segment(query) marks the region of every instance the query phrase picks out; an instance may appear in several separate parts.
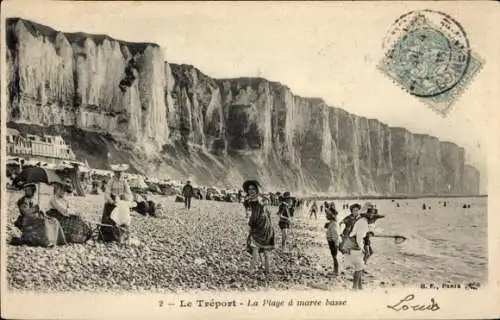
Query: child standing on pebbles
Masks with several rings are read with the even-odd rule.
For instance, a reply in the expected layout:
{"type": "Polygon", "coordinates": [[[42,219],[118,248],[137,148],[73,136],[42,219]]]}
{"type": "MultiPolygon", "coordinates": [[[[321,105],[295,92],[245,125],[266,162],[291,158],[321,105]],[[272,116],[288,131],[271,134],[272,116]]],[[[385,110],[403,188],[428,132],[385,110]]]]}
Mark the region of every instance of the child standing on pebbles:
{"type": "Polygon", "coordinates": [[[259,195],[259,190],[260,184],[254,180],[248,180],[243,183],[243,189],[247,195],[245,202],[245,208],[248,208],[251,212],[248,224],[249,226],[249,235],[247,239],[247,249],[252,255],[251,270],[256,271],[259,258],[259,253],[264,253],[264,266],[266,274],[270,272],[270,251],[275,248],[275,237],[274,230],[271,223],[271,217],[269,211],[266,209],[263,201],[259,195]]]}
{"type": "Polygon", "coordinates": [[[282,250],[285,252],[287,249],[287,245],[288,231],[291,226],[291,217],[292,219],[291,210],[291,200],[289,192],[285,192],[282,197],[282,201],[281,202],[278,210],[279,220],[278,224],[281,230],[282,250]]]}
{"type": "Polygon", "coordinates": [[[338,277],[339,271],[339,265],[337,257],[340,240],[339,227],[337,219],[338,212],[336,210],[333,202],[330,204],[325,203],[325,211],[326,217],[328,221],[325,226],[326,230],[326,234],[327,240],[331,254],[333,259],[334,269],[334,275],[338,277]]]}

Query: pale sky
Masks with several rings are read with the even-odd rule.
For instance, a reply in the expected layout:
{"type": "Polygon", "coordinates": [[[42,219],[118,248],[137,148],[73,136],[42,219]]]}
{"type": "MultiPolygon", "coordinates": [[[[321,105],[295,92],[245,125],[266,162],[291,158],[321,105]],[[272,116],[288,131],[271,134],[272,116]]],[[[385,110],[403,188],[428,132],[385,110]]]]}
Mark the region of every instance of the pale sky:
{"type": "Polygon", "coordinates": [[[425,2],[425,7],[414,3],[311,3],[307,4],[257,3],[157,3],[140,4],[136,3],[65,3],[44,2],[40,4],[30,2],[28,11],[12,3],[8,13],[2,10],[2,14],[10,17],[19,16],[67,32],[83,31],[88,33],[105,34],[117,39],[135,42],[153,42],[162,46],[167,62],[192,64],[211,77],[224,78],[243,76],[259,76],[286,84],[296,95],[322,97],[329,105],[339,107],[358,115],[377,119],[392,126],[404,127],[415,133],[425,133],[463,146],[466,150],[466,160],[481,171],[482,191],[486,190],[487,180],[488,142],[491,137],[494,92],[498,89],[498,42],[488,38],[488,26],[495,25],[493,3],[476,2],[466,4],[425,2]],[[408,11],[432,7],[449,14],[462,24],[469,39],[472,49],[487,63],[455,104],[446,118],[439,116],[416,98],[401,90],[375,68],[383,55],[382,41],[391,24],[400,16],[408,11]]]}

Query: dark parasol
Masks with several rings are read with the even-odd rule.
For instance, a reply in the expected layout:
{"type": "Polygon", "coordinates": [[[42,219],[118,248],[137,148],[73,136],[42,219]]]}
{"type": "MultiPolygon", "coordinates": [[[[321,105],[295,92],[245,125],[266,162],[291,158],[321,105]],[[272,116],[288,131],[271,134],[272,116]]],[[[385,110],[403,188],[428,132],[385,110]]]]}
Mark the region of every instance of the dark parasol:
{"type": "Polygon", "coordinates": [[[59,175],[56,170],[50,169],[34,166],[25,167],[18,176],[14,179],[14,185],[19,188],[23,188],[24,185],[29,184],[37,184],[41,183],[50,184],[57,183],[64,184],[63,180],[59,175]]]}

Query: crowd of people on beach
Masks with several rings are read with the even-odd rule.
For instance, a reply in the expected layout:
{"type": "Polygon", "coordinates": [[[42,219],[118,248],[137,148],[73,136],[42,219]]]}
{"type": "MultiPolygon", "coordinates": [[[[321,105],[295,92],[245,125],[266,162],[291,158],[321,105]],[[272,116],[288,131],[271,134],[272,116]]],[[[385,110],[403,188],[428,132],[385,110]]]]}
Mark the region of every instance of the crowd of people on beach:
{"type": "Polygon", "coordinates": [[[25,194],[16,202],[20,214],[14,224],[21,232],[21,236],[12,238],[11,243],[17,245],[28,245],[49,247],[71,243],[85,243],[95,234],[98,240],[106,242],[124,242],[129,238],[130,215],[131,211],[145,216],[156,217],[160,216],[162,210],[161,205],[149,200],[143,195],[132,191],[122,173],[128,169],[128,165],[116,165],[112,167],[114,175],[102,190],[104,198],[104,204],[102,216],[100,223],[93,223],[82,218],[82,214],[75,210],[66,196],[73,192],[73,184],[69,179],[53,182],[53,194],[49,202],[48,210],[41,210],[39,203],[35,203],[35,195],[37,191],[37,183],[25,183],[21,186],[25,194]]]}
{"type": "MultiPolygon", "coordinates": [[[[339,276],[339,265],[338,256],[339,252],[345,256],[348,263],[352,265],[354,270],[353,279],[353,289],[362,290],[362,279],[365,265],[373,254],[373,250],[370,238],[374,233],[371,228],[378,219],[383,218],[373,204],[367,202],[362,209],[361,204],[355,203],[349,206],[350,214],[341,221],[338,221],[338,213],[333,202],[325,202],[320,207],[319,211],[324,211],[327,221],[325,225],[326,233],[326,238],[333,262],[334,276],[339,276]]],[[[243,185],[244,191],[247,195],[243,203],[249,222],[249,234],[247,240],[247,250],[252,256],[251,270],[257,271],[260,260],[266,274],[270,272],[270,252],[276,248],[275,241],[275,234],[272,223],[272,215],[264,198],[260,196],[260,183],[254,180],[248,180],[243,185]]],[[[278,225],[281,231],[281,248],[285,253],[288,248],[288,233],[292,226],[296,207],[290,196],[289,192],[285,192],[281,197],[277,213],[279,217],[278,225]]],[[[314,200],[309,209],[309,218],[315,217],[317,220],[318,205],[314,200]]]]}
{"type": "MultiPolygon", "coordinates": [[[[298,199],[291,196],[290,192],[263,193],[261,185],[255,179],[243,182],[242,188],[236,195],[236,201],[242,203],[248,223],[248,235],[246,241],[247,252],[251,255],[251,273],[263,268],[266,273],[271,272],[270,266],[271,252],[276,248],[275,233],[272,222],[271,207],[278,207],[276,212],[281,238],[281,250],[285,253],[290,252],[289,236],[293,229],[298,208],[310,219],[318,220],[318,213],[324,213],[327,221],[324,225],[327,245],[332,258],[334,276],[339,276],[339,254],[344,255],[344,261],[353,266],[353,289],[361,290],[364,267],[374,253],[370,239],[374,235],[374,223],[382,217],[374,205],[368,202],[362,207],[359,203],[343,204],[343,208],[351,213],[341,221],[334,202],[325,201],[319,205],[318,201],[298,199]]],[[[127,165],[112,165],[113,177],[104,184],[98,185],[93,182],[92,189],[99,188],[105,199],[100,223],[92,223],[84,219],[72,206],[66,196],[74,191],[72,181],[66,179],[53,183],[53,194],[49,202],[49,208],[44,212],[34,200],[38,185],[26,182],[23,186],[24,194],[17,203],[20,214],[14,224],[21,232],[21,236],[13,238],[11,243],[17,245],[23,244],[48,247],[72,243],[84,243],[94,236],[97,241],[124,243],[130,238],[131,211],[149,217],[158,217],[162,215],[162,206],[148,199],[146,195],[133,191],[122,173],[128,169],[127,165]]],[[[187,213],[191,210],[192,200],[196,193],[191,181],[187,180],[181,191],[184,207],[187,213]]]]}
{"type": "MultiPolygon", "coordinates": [[[[134,211],[142,215],[156,217],[162,208],[141,194],[133,192],[122,173],[128,169],[128,165],[115,165],[111,168],[115,175],[106,184],[100,186],[104,199],[104,203],[101,221],[93,226],[90,222],[85,220],[72,206],[66,195],[73,192],[72,182],[68,179],[53,183],[53,194],[49,202],[49,208],[44,212],[34,200],[38,185],[26,182],[23,186],[24,194],[17,202],[19,216],[14,224],[21,232],[21,236],[12,238],[11,244],[19,245],[23,244],[48,247],[72,243],[85,243],[95,234],[100,241],[124,243],[130,236],[130,212],[134,211]]],[[[275,235],[271,219],[270,206],[277,206],[278,223],[281,233],[281,249],[286,253],[289,249],[289,234],[294,221],[295,210],[306,203],[291,196],[289,192],[284,192],[278,196],[262,193],[260,183],[254,180],[247,180],[242,187],[242,191],[238,193],[238,201],[243,203],[248,220],[249,232],[247,239],[247,249],[251,256],[251,270],[257,270],[261,261],[265,272],[270,272],[270,253],[275,247],[275,235]]],[[[354,289],[361,289],[362,270],[372,252],[369,240],[368,226],[380,217],[372,205],[368,204],[365,213],[359,214],[361,206],[357,203],[350,206],[351,215],[341,221],[337,221],[338,213],[333,202],[325,202],[319,206],[314,200],[309,209],[309,218],[317,218],[318,212],[324,212],[328,222],[325,226],[327,243],[332,257],[335,277],[339,272],[339,265],[337,257],[339,251],[349,258],[355,269],[354,278],[354,289]]],[[[184,199],[184,207],[188,212],[191,208],[191,199],[195,196],[192,182],[188,180],[182,189],[182,195],[184,199]]]]}

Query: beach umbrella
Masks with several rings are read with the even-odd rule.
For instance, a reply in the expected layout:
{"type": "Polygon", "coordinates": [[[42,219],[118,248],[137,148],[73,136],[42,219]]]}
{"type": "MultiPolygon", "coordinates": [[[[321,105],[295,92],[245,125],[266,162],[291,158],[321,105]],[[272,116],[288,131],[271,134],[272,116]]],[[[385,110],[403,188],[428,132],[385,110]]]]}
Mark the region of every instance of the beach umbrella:
{"type": "Polygon", "coordinates": [[[61,178],[55,170],[39,167],[33,166],[24,168],[15,180],[15,185],[21,187],[26,184],[31,183],[37,184],[42,183],[50,184],[55,183],[63,183],[61,178]]]}
{"type": "Polygon", "coordinates": [[[38,202],[40,198],[40,188],[39,184],[42,183],[49,184],[56,183],[65,184],[59,175],[53,170],[36,166],[31,166],[29,167],[25,167],[21,172],[15,179],[13,184],[18,188],[21,188],[27,184],[38,184],[38,202]]]}

